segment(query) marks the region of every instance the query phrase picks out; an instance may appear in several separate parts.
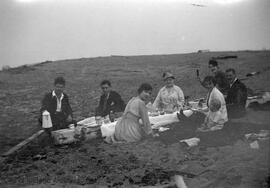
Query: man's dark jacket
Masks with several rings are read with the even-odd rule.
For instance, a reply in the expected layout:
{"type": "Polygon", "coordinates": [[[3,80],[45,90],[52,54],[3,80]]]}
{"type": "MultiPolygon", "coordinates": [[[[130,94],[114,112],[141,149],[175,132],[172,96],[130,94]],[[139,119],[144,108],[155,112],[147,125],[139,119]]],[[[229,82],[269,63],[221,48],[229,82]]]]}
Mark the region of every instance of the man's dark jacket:
{"type": "Polygon", "coordinates": [[[46,93],[42,101],[42,105],[40,111],[42,116],[42,112],[46,110],[49,112],[52,120],[53,126],[60,126],[55,124],[64,123],[65,125],[67,117],[68,117],[70,114],[72,118],[72,110],[70,105],[69,102],[68,96],[64,93],[62,94],[64,95],[61,103],[61,111],[60,113],[56,112],[57,106],[57,100],[56,96],[54,96],[53,97],[52,92],[46,93]]]}
{"type": "Polygon", "coordinates": [[[247,99],[247,89],[245,85],[237,79],[232,85],[229,89],[227,94],[226,101],[227,108],[229,116],[229,118],[238,117],[242,116],[245,112],[245,107],[247,99]]]}
{"type": "Polygon", "coordinates": [[[224,72],[220,71],[217,71],[214,77],[216,81],[216,82],[218,85],[219,89],[222,93],[223,95],[227,95],[227,93],[229,89],[230,86],[228,81],[224,72]]]}
{"type": "Polygon", "coordinates": [[[125,104],[121,97],[118,93],[114,91],[110,91],[108,99],[106,101],[106,96],[105,94],[101,95],[99,103],[99,105],[96,109],[96,116],[100,116],[105,117],[103,116],[109,115],[110,111],[117,112],[123,112],[125,108],[125,104]]]}

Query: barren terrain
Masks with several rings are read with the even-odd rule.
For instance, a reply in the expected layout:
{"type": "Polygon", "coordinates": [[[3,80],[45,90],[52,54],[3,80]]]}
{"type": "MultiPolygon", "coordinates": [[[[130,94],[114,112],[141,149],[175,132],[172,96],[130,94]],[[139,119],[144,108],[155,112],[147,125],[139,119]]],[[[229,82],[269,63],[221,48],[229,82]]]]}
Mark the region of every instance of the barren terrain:
{"type": "MultiPolygon", "coordinates": [[[[14,156],[7,159],[0,166],[0,185],[8,187],[27,186],[38,187],[76,187],[83,186],[135,187],[164,184],[170,182],[170,178],[177,174],[183,175],[189,188],[196,187],[266,187],[269,182],[269,141],[259,141],[259,149],[251,149],[248,141],[244,138],[244,134],[265,129],[269,130],[269,106],[259,109],[249,108],[246,116],[236,121],[230,121],[224,130],[205,134],[195,134],[195,128],[199,126],[203,119],[199,114],[175,124],[169,125],[171,130],[161,133],[159,138],[149,138],[134,144],[127,144],[111,145],[104,143],[102,139],[98,139],[61,147],[50,146],[45,137],[35,141],[14,156]],[[178,141],[184,138],[190,138],[196,136],[202,138],[199,146],[190,148],[178,141]],[[38,154],[45,155],[43,159],[37,160],[33,157],[38,154]]],[[[249,78],[243,82],[256,93],[260,91],[270,91],[270,51],[242,51],[240,52],[216,52],[164,55],[140,56],[118,56],[74,59],[74,60],[48,61],[34,65],[24,66],[0,72],[0,114],[1,118],[0,127],[0,153],[4,152],[40,129],[37,122],[40,105],[40,101],[45,93],[53,87],[53,79],[60,75],[66,78],[66,93],[69,95],[75,118],[79,120],[93,115],[94,109],[97,105],[100,93],[99,83],[104,79],[112,80],[113,89],[121,94],[125,102],[135,95],[139,85],[144,82],[148,82],[154,86],[153,97],[163,85],[161,75],[166,70],[171,70],[176,78],[176,84],[182,88],[185,95],[193,99],[206,96],[206,90],[202,88],[196,79],[196,69],[199,69],[202,77],[208,74],[208,60],[212,57],[231,55],[238,57],[218,60],[221,69],[235,68],[239,78],[246,78],[246,74],[255,71],[260,71],[260,74],[249,78]]]]}

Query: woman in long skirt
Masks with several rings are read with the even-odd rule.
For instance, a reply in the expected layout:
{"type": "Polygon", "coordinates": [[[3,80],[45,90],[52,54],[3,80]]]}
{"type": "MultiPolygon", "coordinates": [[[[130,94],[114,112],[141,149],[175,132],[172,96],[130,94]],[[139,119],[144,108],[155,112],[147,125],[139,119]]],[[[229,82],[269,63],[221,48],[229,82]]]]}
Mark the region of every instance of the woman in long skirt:
{"type": "Polygon", "coordinates": [[[122,141],[129,142],[135,142],[141,140],[144,136],[153,134],[150,123],[148,113],[146,106],[150,99],[152,88],[150,84],[145,83],[143,84],[142,84],[138,90],[138,96],[134,97],[129,101],[121,118],[117,123],[115,128],[115,132],[113,137],[113,141],[116,142],[122,141]]]}

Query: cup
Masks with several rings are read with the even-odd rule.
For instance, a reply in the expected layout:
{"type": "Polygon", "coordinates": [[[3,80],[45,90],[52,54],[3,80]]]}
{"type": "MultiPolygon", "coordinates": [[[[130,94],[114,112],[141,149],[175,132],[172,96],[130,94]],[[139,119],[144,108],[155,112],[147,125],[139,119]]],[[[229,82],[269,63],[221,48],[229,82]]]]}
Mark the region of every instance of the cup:
{"type": "Polygon", "coordinates": [[[159,112],[160,115],[164,115],[165,113],[164,109],[160,109],[159,112]]]}
{"type": "Polygon", "coordinates": [[[101,116],[96,116],[95,118],[97,126],[98,125],[102,125],[102,120],[101,116]]]}
{"type": "Polygon", "coordinates": [[[69,127],[69,129],[74,129],[75,127],[75,125],[74,124],[70,124],[69,127]]]}
{"type": "Polygon", "coordinates": [[[108,114],[107,116],[104,117],[104,121],[102,121],[106,124],[110,123],[110,119],[108,114]]]}

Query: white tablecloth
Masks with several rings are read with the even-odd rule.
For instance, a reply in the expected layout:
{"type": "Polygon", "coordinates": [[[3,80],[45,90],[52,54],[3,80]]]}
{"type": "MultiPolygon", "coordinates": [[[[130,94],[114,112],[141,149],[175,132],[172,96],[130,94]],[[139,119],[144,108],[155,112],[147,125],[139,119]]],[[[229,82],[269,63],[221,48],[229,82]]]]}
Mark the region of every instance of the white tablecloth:
{"type": "MultiPolygon", "coordinates": [[[[167,114],[155,116],[150,116],[149,119],[152,126],[152,129],[156,129],[162,126],[170,124],[176,122],[180,121],[179,120],[177,116],[177,112],[175,112],[171,114],[167,114]]],[[[111,122],[113,123],[104,124],[99,128],[101,128],[101,132],[103,137],[107,137],[113,135],[115,131],[115,128],[116,122],[111,122]]],[[[141,119],[139,122],[142,123],[141,119]]]]}

